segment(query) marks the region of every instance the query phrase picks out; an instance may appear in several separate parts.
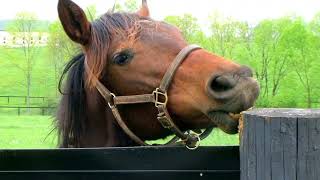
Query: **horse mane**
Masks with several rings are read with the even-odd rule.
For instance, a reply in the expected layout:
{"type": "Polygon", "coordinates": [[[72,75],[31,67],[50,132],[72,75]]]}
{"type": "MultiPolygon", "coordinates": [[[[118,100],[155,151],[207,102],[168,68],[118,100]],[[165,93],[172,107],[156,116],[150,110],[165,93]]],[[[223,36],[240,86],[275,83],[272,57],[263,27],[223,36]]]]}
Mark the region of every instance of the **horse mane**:
{"type": "Polygon", "coordinates": [[[86,113],[86,99],[84,77],[84,65],[85,57],[82,52],[70,60],[65,67],[59,82],[59,91],[63,96],[60,103],[59,107],[56,121],[56,125],[58,130],[59,143],[61,147],[68,147],[72,146],[76,147],[80,147],[80,140],[82,135],[84,131],[86,118],[85,111],[86,113]],[[68,72],[67,80],[63,89],[61,88],[63,80],[68,72]]]}

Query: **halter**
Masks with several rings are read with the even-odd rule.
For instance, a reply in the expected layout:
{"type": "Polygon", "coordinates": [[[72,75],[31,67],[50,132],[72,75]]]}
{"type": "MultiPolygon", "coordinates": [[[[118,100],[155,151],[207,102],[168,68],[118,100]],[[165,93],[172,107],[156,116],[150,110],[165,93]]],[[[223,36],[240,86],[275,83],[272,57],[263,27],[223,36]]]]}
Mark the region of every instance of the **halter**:
{"type": "MultiPolygon", "coordinates": [[[[194,149],[198,147],[201,139],[203,139],[208,136],[211,132],[213,128],[207,128],[204,132],[200,133],[190,132],[191,131],[185,132],[181,131],[175,124],[172,119],[167,109],[168,97],[168,90],[171,83],[174,75],[181,64],[190,53],[197,49],[201,49],[201,47],[194,45],[189,45],[181,50],[174,60],[170,67],[168,69],[161,82],[159,87],[154,90],[151,94],[136,95],[128,96],[117,96],[106,88],[98,79],[97,81],[96,88],[105,100],[110,108],[118,124],[129,137],[134,141],[140,145],[145,146],[150,146],[142,140],[131,131],[125,123],[122,118],[116,105],[153,103],[158,110],[157,119],[163,127],[172,131],[175,135],[177,136],[164,145],[176,144],[180,138],[180,144],[186,145],[185,146],[190,149],[194,149]]],[[[91,70],[90,69],[86,61],[85,60],[85,65],[87,70],[91,70]]]]}

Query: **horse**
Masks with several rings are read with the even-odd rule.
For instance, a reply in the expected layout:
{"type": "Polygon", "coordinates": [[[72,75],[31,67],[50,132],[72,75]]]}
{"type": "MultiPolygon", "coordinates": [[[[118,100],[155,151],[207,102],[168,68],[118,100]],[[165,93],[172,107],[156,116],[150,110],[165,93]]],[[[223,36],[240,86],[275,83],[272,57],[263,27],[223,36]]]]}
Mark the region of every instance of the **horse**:
{"type": "Polygon", "coordinates": [[[165,22],[153,20],[150,16],[150,11],[146,0],[142,0],[142,5],[136,13],[114,12],[109,11],[96,20],[89,22],[83,10],[77,4],[70,0],[58,0],[58,15],[64,30],[68,37],[81,47],[81,52],[68,62],[63,72],[60,82],[60,86],[64,85],[56,119],[55,121],[59,136],[59,147],[64,148],[105,147],[118,147],[147,145],[144,141],[162,139],[175,134],[187,145],[191,146],[199,137],[186,132],[193,130],[197,132],[201,129],[212,128],[219,128],[230,135],[238,132],[238,119],[236,115],[253,106],[259,94],[259,85],[253,77],[252,70],[248,67],[220,57],[195,45],[189,45],[178,28],[165,22]],[[66,75],[67,79],[63,80],[66,75]]]}

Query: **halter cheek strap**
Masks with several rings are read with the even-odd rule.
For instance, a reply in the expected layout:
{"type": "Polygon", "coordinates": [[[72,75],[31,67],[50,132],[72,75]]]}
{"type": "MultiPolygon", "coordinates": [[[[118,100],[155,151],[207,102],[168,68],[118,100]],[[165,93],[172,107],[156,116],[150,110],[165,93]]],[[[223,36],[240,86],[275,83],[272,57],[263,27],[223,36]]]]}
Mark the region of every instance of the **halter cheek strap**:
{"type": "MultiPolygon", "coordinates": [[[[153,103],[158,110],[157,120],[160,122],[163,127],[172,131],[176,136],[168,143],[165,145],[176,143],[177,139],[181,139],[181,143],[182,143],[191,149],[197,148],[199,146],[200,138],[205,138],[212,130],[212,128],[208,128],[205,132],[200,135],[196,134],[182,132],[175,124],[172,119],[167,109],[168,98],[168,94],[167,92],[174,76],[178,68],[186,57],[193,51],[201,48],[196,45],[189,45],[180,51],[168,69],[161,82],[159,87],[154,90],[151,94],[136,95],[128,96],[117,96],[110,91],[97,79],[96,88],[106,101],[111,109],[114,116],[116,120],[119,125],[128,136],[137,143],[144,146],[149,145],[142,140],[131,131],[125,123],[122,118],[116,105],[134,104],[149,103],[153,103]]],[[[90,72],[90,69],[86,61],[85,62],[86,70],[90,72]]]]}

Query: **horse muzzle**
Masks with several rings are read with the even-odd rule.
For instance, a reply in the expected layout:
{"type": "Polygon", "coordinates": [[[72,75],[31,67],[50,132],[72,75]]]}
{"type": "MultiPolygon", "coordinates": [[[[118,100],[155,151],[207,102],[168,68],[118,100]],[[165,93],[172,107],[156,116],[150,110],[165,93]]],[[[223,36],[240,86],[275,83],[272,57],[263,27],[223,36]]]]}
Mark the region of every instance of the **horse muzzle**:
{"type": "Polygon", "coordinates": [[[220,104],[214,108],[207,111],[207,115],[212,122],[221,129],[225,132],[229,134],[234,134],[238,132],[238,116],[235,115],[252,107],[259,95],[260,88],[256,80],[252,78],[252,73],[251,69],[246,66],[241,66],[237,72],[225,74],[213,77],[208,81],[207,86],[207,92],[208,96],[220,104]]]}

